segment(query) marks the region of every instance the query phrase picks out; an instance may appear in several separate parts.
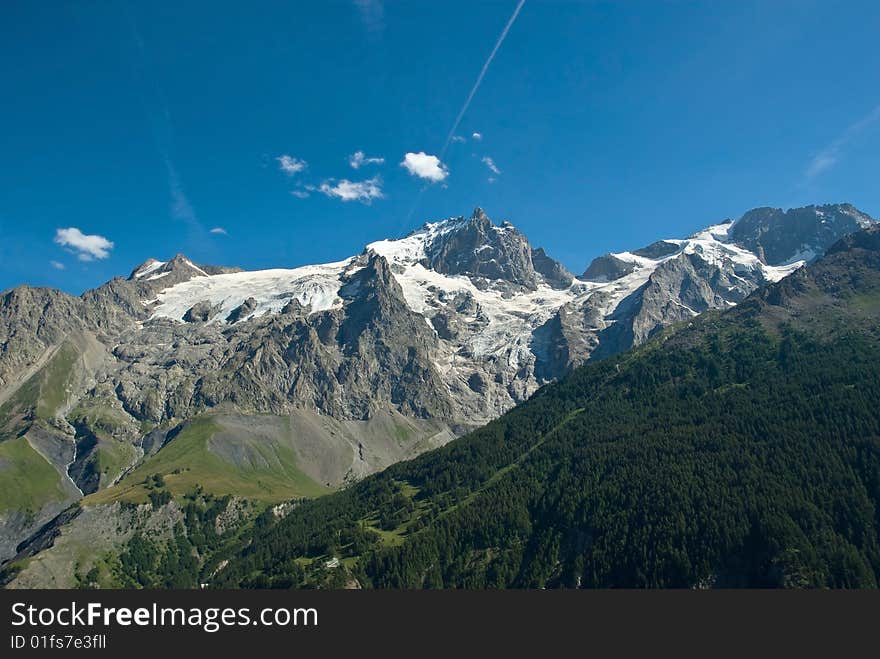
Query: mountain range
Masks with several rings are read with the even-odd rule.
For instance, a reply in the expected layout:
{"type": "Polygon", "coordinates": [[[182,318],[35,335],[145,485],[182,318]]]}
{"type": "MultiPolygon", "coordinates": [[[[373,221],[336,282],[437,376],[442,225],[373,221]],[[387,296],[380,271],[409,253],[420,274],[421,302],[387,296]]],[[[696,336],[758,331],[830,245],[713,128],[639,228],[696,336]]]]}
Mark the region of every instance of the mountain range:
{"type": "MultiPolygon", "coordinates": [[[[582,366],[495,421],[451,444],[384,471],[338,493],[303,503],[282,516],[267,516],[246,534],[208,550],[204,571],[191,574],[213,587],[300,588],[354,587],[393,588],[876,588],[880,580],[880,268],[880,228],[873,227],[843,238],[818,260],[757,291],[734,308],[708,312],[682,326],[664,331],[640,347],[582,366]]],[[[124,577],[159,586],[169,573],[155,561],[136,561],[131,546],[124,551],[124,577]]]]}
{"type": "Polygon", "coordinates": [[[152,258],[132,271],[78,297],[47,289],[18,287],[0,297],[0,561],[20,554],[29,536],[60,527],[71,504],[82,500],[86,509],[144,503],[159,490],[175,498],[197,492],[271,503],[324,494],[484,426],[583,364],[627,351],[704,312],[736,306],[759,290],[774,291],[846,236],[873,226],[876,221],[847,203],[787,210],[759,208],[681,239],[663,239],[642,248],[595,258],[580,276],[573,275],[509,223],[494,224],[480,208],[470,216],[429,223],[404,238],[370,243],[361,254],[337,263],[254,272],[197,264],[181,254],[163,262],[152,258]]]}

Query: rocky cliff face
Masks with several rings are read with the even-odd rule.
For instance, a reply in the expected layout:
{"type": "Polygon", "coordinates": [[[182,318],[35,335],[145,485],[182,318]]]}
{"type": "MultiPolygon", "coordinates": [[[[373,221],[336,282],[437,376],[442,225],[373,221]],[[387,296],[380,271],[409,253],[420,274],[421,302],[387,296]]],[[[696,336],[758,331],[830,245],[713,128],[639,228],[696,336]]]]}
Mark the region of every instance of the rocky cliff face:
{"type": "Polygon", "coordinates": [[[751,210],[736,222],[731,232],[731,237],[736,243],[758,255],[761,260],[770,265],[780,265],[796,260],[812,260],[816,258],[843,236],[870,226],[875,220],[848,204],[834,204],[785,210],[765,207],[751,210]]]}
{"type": "MultiPolygon", "coordinates": [[[[359,255],[338,263],[254,272],[199,265],[180,255],[166,262],[150,259],[131,273],[77,297],[50,290],[21,287],[0,295],[0,438],[22,438],[56,473],[60,495],[33,501],[32,527],[63,502],[110,485],[173,439],[187,421],[208,412],[234,418],[272,414],[303,430],[293,440],[301,462],[321,464],[320,483],[332,485],[365,474],[492,419],[585,360],[618,352],[645,340],[664,327],[710,309],[734,305],[766,282],[779,280],[847,234],[874,221],[848,205],[789,210],[758,209],[683,239],[661,240],[641,249],[598,257],[578,279],[507,222],[496,226],[480,208],[471,215],[428,224],[405,238],[372,243],[359,255]],[[335,451],[332,460],[320,461],[323,449],[335,451]]],[[[24,534],[29,524],[18,515],[14,527],[24,534]]],[[[235,433],[246,432],[247,424],[235,421],[235,433]]]]}
{"type": "Polygon", "coordinates": [[[539,282],[532,260],[532,250],[526,238],[510,224],[505,222],[500,226],[495,226],[482,209],[477,208],[470,219],[460,218],[456,221],[450,221],[448,226],[425,242],[423,263],[426,268],[445,275],[466,275],[477,285],[485,289],[493,283],[500,283],[522,287],[527,290],[535,290],[539,282]]]}

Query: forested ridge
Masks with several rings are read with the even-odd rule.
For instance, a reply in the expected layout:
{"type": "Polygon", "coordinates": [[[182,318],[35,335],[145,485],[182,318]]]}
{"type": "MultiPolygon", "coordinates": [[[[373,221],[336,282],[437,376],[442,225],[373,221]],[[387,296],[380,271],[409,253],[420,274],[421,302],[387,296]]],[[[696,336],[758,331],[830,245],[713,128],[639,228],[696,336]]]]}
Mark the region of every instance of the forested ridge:
{"type": "Polygon", "coordinates": [[[880,299],[880,235],[875,230],[843,242],[819,262],[766,289],[725,313],[709,313],[630,352],[581,367],[561,382],[542,388],[526,403],[470,435],[409,462],[398,464],[341,492],[299,504],[282,520],[268,511],[258,518],[251,533],[217,547],[200,570],[212,587],[340,587],[346,585],[395,588],[622,587],[876,587],[880,581],[880,299]]]}

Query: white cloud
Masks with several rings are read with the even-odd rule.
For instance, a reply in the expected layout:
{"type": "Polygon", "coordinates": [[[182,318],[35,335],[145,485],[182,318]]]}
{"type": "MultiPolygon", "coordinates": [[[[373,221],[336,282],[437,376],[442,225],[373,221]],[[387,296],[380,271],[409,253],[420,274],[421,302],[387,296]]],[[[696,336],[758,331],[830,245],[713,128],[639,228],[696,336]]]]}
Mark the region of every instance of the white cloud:
{"type": "Polygon", "coordinates": [[[55,243],[73,251],[81,261],[89,261],[107,258],[114,244],[105,237],[98,235],[85,235],[77,227],[57,228],[54,240],[55,243]]]}
{"type": "Polygon", "coordinates": [[[481,133],[477,132],[473,132],[471,137],[475,140],[480,141],[482,140],[483,136],[481,133]]]}
{"type": "Polygon", "coordinates": [[[466,138],[462,136],[458,135],[453,135],[451,139],[452,143],[462,143],[466,142],[466,138]]]}
{"type": "Polygon", "coordinates": [[[275,159],[279,162],[279,166],[282,171],[289,176],[291,176],[303,170],[307,167],[307,162],[287,154],[283,154],[275,159]]]}
{"type": "Polygon", "coordinates": [[[405,154],[404,159],[400,164],[411,174],[433,182],[437,182],[442,181],[448,177],[449,173],[448,169],[440,160],[437,156],[428,154],[421,152],[415,153],[409,152],[405,154]]]}
{"type": "Polygon", "coordinates": [[[490,184],[496,182],[497,178],[495,177],[489,177],[487,180],[490,184]]]}
{"type": "Polygon", "coordinates": [[[222,235],[227,235],[227,232],[224,228],[220,227],[216,227],[211,229],[210,229],[209,233],[213,234],[222,235]]]}
{"type": "Polygon", "coordinates": [[[52,267],[58,270],[63,270],[65,269],[65,265],[59,261],[51,260],[50,263],[52,267]]]}
{"type": "Polygon", "coordinates": [[[807,180],[814,178],[820,174],[833,168],[843,157],[847,148],[851,146],[863,132],[880,119],[880,106],[877,106],[869,113],[846,128],[844,132],[824,148],[814,155],[808,164],[804,175],[807,180]]]}
{"type": "Polygon", "coordinates": [[[368,204],[374,199],[379,199],[384,197],[381,187],[381,180],[378,176],[374,178],[359,182],[355,182],[344,179],[337,182],[333,185],[329,182],[324,182],[318,190],[327,196],[338,198],[345,202],[352,201],[359,201],[368,204]]]}
{"type": "Polygon", "coordinates": [[[305,199],[309,197],[310,196],[309,192],[308,192],[304,190],[294,190],[290,192],[290,194],[300,199],[305,199]]]}
{"type": "Polygon", "coordinates": [[[357,151],[350,156],[349,155],[348,162],[353,169],[359,169],[361,166],[369,164],[384,164],[385,160],[383,157],[367,157],[363,151],[357,151]]]}
{"type": "Polygon", "coordinates": [[[501,172],[492,158],[488,156],[484,156],[481,160],[487,167],[488,169],[496,175],[499,175],[501,172]]]}

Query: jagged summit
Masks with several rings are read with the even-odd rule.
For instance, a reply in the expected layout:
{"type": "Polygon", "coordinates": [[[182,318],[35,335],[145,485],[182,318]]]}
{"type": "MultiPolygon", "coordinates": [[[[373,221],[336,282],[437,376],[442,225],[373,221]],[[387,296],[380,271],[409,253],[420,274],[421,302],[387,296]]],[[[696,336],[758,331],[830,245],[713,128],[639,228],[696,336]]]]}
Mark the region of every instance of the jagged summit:
{"type": "Polygon", "coordinates": [[[619,279],[633,272],[637,267],[635,263],[627,261],[611,253],[607,253],[594,259],[580,277],[584,280],[596,283],[605,283],[619,279]]]}
{"type": "Polygon", "coordinates": [[[128,278],[130,280],[138,279],[147,275],[154,271],[156,269],[163,266],[165,262],[163,262],[151,257],[139,265],[133,270],[131,272],[128,278]]]}
{"type": "Polygon", "coordinates": [[[534,290],[539,283],[531,260],[531,248],[525,236],[509,223],[499,226],[494,225],[486,214],[478,208],[467,223],[459,224],[456,229],[435,237],[425,245],[425,266],[442,274],[469,276],[487,287],[490,281],[499,280],[534,290]]]}
{"type": "Polygon", "coordinates": [[[205,271],[202,267],[195,264],[189,258],[182,254],[178,253],[173,258],[168,261],[160,261],[154,258],[149,259],[135,269],[128,278],[132,280],[138,280],[153,281],[167,276],[172,273],[184,271],[199,276],[208,276],[209,273],[205,271]]]}
{"type": "Polygon", "coordinates": [[[148,259],[132,271],[129,280],[144,283],[156,282],[161,279],[168,279],[162,282],[163,285],[176,284],[197,277],[206,277],[216,273],[216,267],[213,273],[209,272],[201,266],[194,264],[185,254],[176,254],[170,261],[162,261],[152,258],[148,259]]]}
{"type": "Polygon", "coordinates": [[[168,261],[161,261],[151,257],[133,270],[127,278],[131,281],[151,282],[168,277],[172,274],[177,274],[176,281],[182,281],[194,276],[209,276],[219,274],[225,274],[237,272],[242,272],[241,268],[235,267],[217,266],[197,264],[183,254],[179,253],[168,261]]]}
{"type": "Polygon", "coordinates": [[[779,208],[762,207],[750,210],[732,225],[729,238],[739,245],[757,254],[762,261],[770,265],[778,265],[800,260],[812,260],[823,254],[825,250],[844,236],[876,223],[874,219],[847,203],[789,209],[785,211],[779,208]]]}
{"type": "Polygon", "coordinates": [[[385,240],[370,244],[367,249],[380,253],[393,262],[410,264],[418,262],[428,269],[445,275],[469,277],[478,286],[484,289],[495,287],[511,292],[518,289],[534,291],[543,283],[558,288],[567,288],[573,280],[565,268],[544,253],[533,249],[524,235],[507,220],[496,226],[482,208],[476,207],[470,217],[460,216],[428,224],[399,241],[385,240]]]}
{"type": "Polygon", "coordinates": [[[601,283],[619,279],[645,266],[652,267],[669,258],[693,250],[723,258],[728,257],[741,264],[753,266],[756,257],[769,280],[779,279],[773,268],[787,269],[816,259],[842,237],[860,229],[876,224],[876,220],[849,204],[830,204],[786,210],[766,207],[752,209],[736,220],[728,219],[695,233],[684,240],[670,239],[657,241],[643,248],[619,253],[611,253],[595,258],[581,277],[588,281],[601,283]]]}

